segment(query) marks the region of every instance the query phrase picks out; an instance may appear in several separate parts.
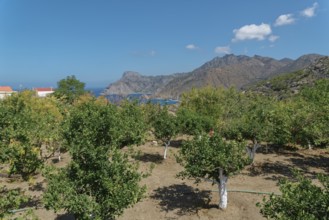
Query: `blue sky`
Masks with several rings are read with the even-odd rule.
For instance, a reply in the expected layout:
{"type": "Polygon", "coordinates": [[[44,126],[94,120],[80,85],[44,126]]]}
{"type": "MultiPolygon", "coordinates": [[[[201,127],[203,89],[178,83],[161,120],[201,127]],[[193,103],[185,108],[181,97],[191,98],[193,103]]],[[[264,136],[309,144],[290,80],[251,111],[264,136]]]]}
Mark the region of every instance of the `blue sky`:
{"type": "Polygon", "coordinates": [[[157,75],[191,71],[217,56],[223,56],[229,53],[252,56],[256,54],[280,59],[287,57],[295,59],[304,54],[313,53],[329,55],[329,0],[323,0],[208,0],[17,0],[0,0],[0,85],[9,85],[14,87],[55,86],[58,81],[69,75],[74,75],[80,80],[87,83],[87,87],[103,87],[120,78],[124,71],[136,71],[145,75],[157,75]]]}

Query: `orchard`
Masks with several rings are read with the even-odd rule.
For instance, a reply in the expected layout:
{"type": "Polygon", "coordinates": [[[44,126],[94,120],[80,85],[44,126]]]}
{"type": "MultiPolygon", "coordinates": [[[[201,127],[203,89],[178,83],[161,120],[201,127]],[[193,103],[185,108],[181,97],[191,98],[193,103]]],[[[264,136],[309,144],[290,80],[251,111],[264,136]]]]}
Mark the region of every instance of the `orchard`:
{"type": "MultiPolygon", "coordinates": [[[[260,216],[276,219],[327,219],[329,210],[328,180],[329,108],[329,80],[318,80],[314,86],[302,89],[297,95],[284,99],[280,99],[253,92],[241,92],[233,88],[223,89],[209,87],[192,90],[182,95],[180,104],[175,109],[165,106],[138,103],[126,100],[116,105],[101,97],[97,98],[88,93],[84,88],[84,83],[79,81],[74,75],[58,81],[58,90],[51,96],[40,98],[32,91],[21,91],[0,101],[0,218],[9,218],[20,209],[29,209],[33,216],[32,198],[34,182],[42,179],[39,200],[39,208],[50,210],[55,213],[66,213],[78,219],[106,219],[125,218],[126,212],[156,199],[163,199],[155,209],[165,205],[167,214],[180,208],[185,210],[200,209],[194,202],[203,196],[200,192],[194,201],[189,200],[196,186],[201,183],[203,192],[216,192],[218,216],[225,215],[238,201],[238,197],[231,196],[231,186],[237,183],[240,177],[253,184],[253,179],[279,172],[279,187],[275,193],[271,191],[263,198],[259,194],[253,205],[260,216]],[[190,191],[176,191],[172,195],[168,189],[184,183],[189,185],[185,189],[190,191]],[[290,156],[278,163],[272,163],[275,157],[280,157],[287,151],[290,156]],[[152,166],[154,171],[145,175],[146,165],[152,166]],[[308,171],[309,167],[316,168],[320,175],[313,175],[314,171],[308,171]],[[164,145],[164,149],[150,144],[159,142],[164,145]],[[13,185],[28,185],[24,190],[13,185]],[[178,199],[188,202],[178,202],[177,195],[184,195],[178,199]],[[300,168],[300,172],[292,171],[295,167],[300,168]],[[153,196],[159,191],[163,192],[157,196],[153,196]],[[216,186],[216,190],[211,190],[212,185],[216,186]]],[[[238,190],[238,193],[249,193],[253,190],[238,190]]],[[[204,203],[201,209],[206,209],[204,203]]]]}

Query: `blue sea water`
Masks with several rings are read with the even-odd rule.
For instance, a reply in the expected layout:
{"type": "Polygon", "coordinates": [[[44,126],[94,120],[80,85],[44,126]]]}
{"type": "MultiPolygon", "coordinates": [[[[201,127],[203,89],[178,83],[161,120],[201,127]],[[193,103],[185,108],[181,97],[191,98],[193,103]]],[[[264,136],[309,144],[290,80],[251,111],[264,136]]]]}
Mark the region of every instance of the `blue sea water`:
{"type": "Polygon", "coordinates": [[[163,105],[171,105],[179,103],[179,102],[180,101],[171,99],[153,98],[146,98],[151,94],[134,93],[133,94],[125,95],[121,95],[115,94],[107,95],[106,97],[110,102],[118,104],[119,103],[123,100],[125,99],[133,101],[137,101],[139,103],[149,103],[163,105]]]}
{"type": "MultiPolygon", "coordinates": [[[[150,99],[146,98],[145,97],[151,94],[134,93],[126,96],[115,94],[107,95],[106,97],[110,102],[118,104],[119,103],[123,100],[126,99],[134,101],[136,101],[139,103],[148,103],[164,105],[171,105],[179,103],[179,102],[180,101],[171,99],[153,98],[150,99]]],[[[87,88],[86,90],[91,92],[95,97],[99,97],[104,90],[104,88],[87,88]]]]}
{"type": "Polygon", "coordinates": [[[104,88],[86,88],[86,90],[91,92],[94,96],[99,97],[104,90],[104,88]]]}

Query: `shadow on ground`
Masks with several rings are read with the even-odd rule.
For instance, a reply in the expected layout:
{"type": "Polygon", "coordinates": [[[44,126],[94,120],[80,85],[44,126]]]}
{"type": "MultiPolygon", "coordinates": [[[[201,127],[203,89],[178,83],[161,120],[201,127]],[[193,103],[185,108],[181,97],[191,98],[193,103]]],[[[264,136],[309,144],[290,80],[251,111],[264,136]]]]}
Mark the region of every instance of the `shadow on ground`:
{"type": "Polygon", "coordinates": [[[328,173],[329,171],[329,158],[319,155],[321,156],[316,156],[300,158],[290,158],[289,160],[297,167],[305,172],[309,172],[309,168],[314,168],[323,170],[323,171],[328,173]]]}
{"type": "Polygon", "coordinates": [[[20,208],[29,208],[33,209],[35,208],[39,208],[43,207],[41,199],[36,196],[32,196],[34,197],[30,197],[27,202],[25,202],[20,205],[20,208]]]}
{"type": "Polygon", "coordinates": [[[183,142],[183,140],[172,140],[170,143],[170,147],[176,148],[180,148],[182,146],[183,142]]]}
{"type": "Polygon", "coordinates": [[[301,171],[303,174],[313,179],[315,179],[318,173],[322,171],[328,173],[329,171],[329,157],[324,156],[320,155],[314,155],[310,156],[301,154],[297,152],[286,151],[282,152],[276,152],[276,154],[284,157],[281,162],[277,161],[273,162],[269,160],[261,163],[255,163],[249,167],[248,171],[250,172],[246,175],[255,176],[266,175],[265,179],[277,180],[283,177],[290,178],[294,178],[293,171],[291,171],[295,169],[301,171]]]}
{"type": "Polygon", "coordinates": [[[157,164],[158,164],[162,163],[164,159],[162,158],[164,157],[157,153],[155,154],[148,153],[144,153],[141,155],[135,156],[134,159],[142,162],[151,162],[157,164]]]}
{"type": "Polygon", "coordinates": [[[45,189],[42,182],[39,182],[31,186],[29,186],[29,190],[32,191],[44,191],[45,189]]]}
{"type": "Polygon", "coordinates": [[[265,162],[261,163],[257,163],[249,167],[248,171],[249,171],[248,175],[251,176],[255,176],[266,175],[265,179],[269,180],[273,180],[276,181],[283,177],[290,178],[293,176],[293,171],[292,173],[293,166],[278,162],[265,162]]]}
{"type": "Polygon", "coordinates": [[[74,216],[70,214],[64,214],[57,216],[55,220],[75,220],[74,216]]]}
{"type": "Polygon", "coordinates": [[[286,155],[289,156],[303,157],[303,155],[302,155],[297,152],[298,150],[298,148],[291,146],[279,145],[281,146],[274,145],[270,145],[270,144],[268,145],[261,145],[261,147],[257,149],[257,153],[268,154],[286,155]]]}
{"type": "Polygon", "coordinates": [[[151,197],[152,198],[159,201],[159,206],[160,204],[162,210],[167,212],[176,210],[176,214],[182,216],[191,213],[197,213],[199,209],[206,208],[212,208],[216,205],[210,205],[209,203],[211,199],[211,192],[207,191],[199,191],[190,186],[182,184],[176,184],[169,186],[163,187],[156,189],[151,197]]]}

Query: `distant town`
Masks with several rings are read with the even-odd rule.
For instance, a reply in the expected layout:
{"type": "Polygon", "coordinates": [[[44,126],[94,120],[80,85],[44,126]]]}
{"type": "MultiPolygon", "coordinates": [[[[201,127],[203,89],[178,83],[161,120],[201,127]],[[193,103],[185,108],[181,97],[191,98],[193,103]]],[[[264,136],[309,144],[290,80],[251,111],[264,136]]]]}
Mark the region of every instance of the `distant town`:
{"type": "MultiPolygon", "coordinates": [[[[51,87],[45,87],[43,88],[32,88],[33,91],[35,91],[38,97],[46,97],[46,96],[51,94],[54,93],[55,90],[51,87]]],[[[0,99],[2,99],[8,96],[11,96],[12,94],[18,92],[14,90],[13,91],[12,87],[8,86],[0,86],[0,99]]]]}

